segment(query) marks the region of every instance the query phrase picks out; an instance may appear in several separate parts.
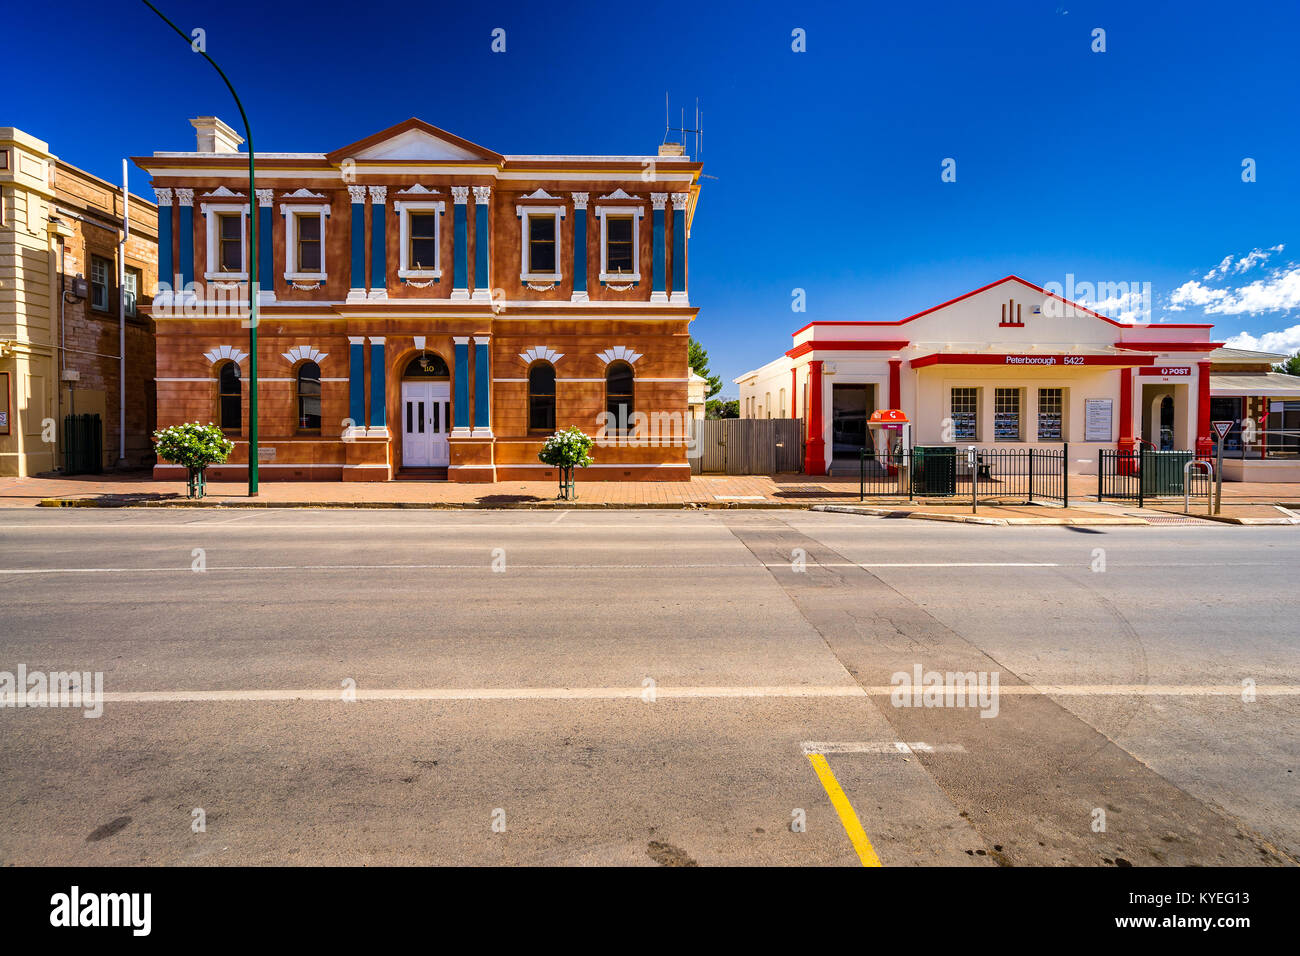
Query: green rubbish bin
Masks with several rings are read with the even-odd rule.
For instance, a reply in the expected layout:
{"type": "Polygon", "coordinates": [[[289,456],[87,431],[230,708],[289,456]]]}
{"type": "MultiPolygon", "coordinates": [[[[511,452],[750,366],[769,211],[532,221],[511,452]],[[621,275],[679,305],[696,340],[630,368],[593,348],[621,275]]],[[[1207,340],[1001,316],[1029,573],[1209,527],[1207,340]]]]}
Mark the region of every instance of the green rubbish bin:
{"type": "Polygon", "coordinates": [[[913,495],[923,497],[952,496],[956,494],[956,458],[958,449],[953,446],[915,446],[912,451],[912,479],[913,495]]]}
{"type": "Polygon", "coordinates": [[[1141,454],[1141,471],[1140,478],[1143,497],[1182,496],[1184,489],[1184,465],[1193,458],[1193,452],[1184,450],[1174,451],[1156,451],[1145,448],[1141,454]]]}

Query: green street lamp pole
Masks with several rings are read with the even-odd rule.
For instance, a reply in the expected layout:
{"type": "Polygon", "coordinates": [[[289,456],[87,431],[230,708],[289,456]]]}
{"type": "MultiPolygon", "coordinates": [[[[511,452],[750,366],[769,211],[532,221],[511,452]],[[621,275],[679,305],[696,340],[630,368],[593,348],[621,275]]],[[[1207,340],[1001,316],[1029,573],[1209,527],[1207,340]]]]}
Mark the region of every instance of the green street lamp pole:
{"type": "Polygon", "coordinates": [[[258,269],[258,206],[255,201],[255,153],[250,124],[241,101],[227,76],[205,50],[194,46],[191,38],[148,0],[141,0],[177,33],[192,50],[201,54],[217,72],[225,83],[236,103],[245,128],[245,137],[248,145],[250,228],[249,338],[250,347],[249,366],[249,412],[248,493],[250,497],[257,496],[259,479],[258,458],[258,358],[257,337],[258,323],[257,304],[259,280],[258,269]]]}

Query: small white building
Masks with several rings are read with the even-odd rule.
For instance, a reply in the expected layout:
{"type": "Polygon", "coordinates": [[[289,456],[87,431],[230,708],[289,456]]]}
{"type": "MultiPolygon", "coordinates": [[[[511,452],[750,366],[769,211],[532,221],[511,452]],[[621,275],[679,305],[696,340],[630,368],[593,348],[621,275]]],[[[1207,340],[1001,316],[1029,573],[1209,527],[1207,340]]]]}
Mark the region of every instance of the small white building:
{"type": "MultiPolygon", "coordinates": [[[[838,460],[856,470],[859,451],[868,441],[867,420],[876,409],[901,409],[912,424],[912,445],[1055,447],[1069,441],[1071,471],[1095,473],[1100,448],[1133,449],[1139,445],[1210,453],[1211,394],[1217,415],[1232,410],[1238,429],[1250,418],[1262,429],[1280,429],[1300,412],[1300,377],[1269,374],[1270,365],[1285,356],[1228,349],[1211,338],[1212,324],[1123,324],[1015,276],[1011,276],[905,318],[891,321],[812,321],[794,333],[792,347],[781,357],[739,377],[741,418],[796,417],[805,420],[805,471],[811,475],[827,474],[838,460]]],[[[1251,475],[1252,480],[1287,480],[1294,460],[1266,475],[1251,475]]],[[[1287,446],[1274,440],[1275,457],[1285,459],[1287,446]]]]}
{"type": "Polygon", "coordinates": [[[690,368],[688,372],[687,393],[688,417],[692,419],[702,419],[706,417],[706,400],[708,384],[708,380],[690,368]]]}

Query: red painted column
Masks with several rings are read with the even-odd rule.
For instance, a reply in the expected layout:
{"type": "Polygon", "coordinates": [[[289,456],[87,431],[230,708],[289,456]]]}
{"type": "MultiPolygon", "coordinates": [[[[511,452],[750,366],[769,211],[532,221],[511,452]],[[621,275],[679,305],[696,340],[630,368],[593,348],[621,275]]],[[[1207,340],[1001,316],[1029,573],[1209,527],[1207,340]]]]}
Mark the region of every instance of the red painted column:
{"type": "Polygon", "coordinates": [[[1132,396],[1133,392],[1133,373],[1130,367],[1121,368],[1118,448],[1122,452],[1131,453],[1134,449],[1132,396]]]}
{"type": "Polygon", "coordinates": [[[901,359],[890,359],[889,364],[889,409],[901,409],[901,359]]]}
{"type": "Polygon", "coordinates": [[[791,383],[791,406],[790,417],[793,419],[798,418],[797,409],[798,396],[797,385],[797,370],[792,366],[791,373],[792,378],[791,383]]]}
{"type": "Polygon", "coordinates": [[[1198,391],[1197,416],[1193,434],[1196,457],[1210,459],[1213,455],[1213,442],[1209,436],[1211,431],[1210,416],[1210,361],[1197,362],[1198,368],[1198,391]]]}
{"type": "Polygon", "coordinates": [[[809,373],[808,426],[808,438],[806,444],[805,473],[811,476],[818,476],[826,474],[825,461],[825,442],[823,437],[822,360],[811,360],[808,364],[809,373]]]}

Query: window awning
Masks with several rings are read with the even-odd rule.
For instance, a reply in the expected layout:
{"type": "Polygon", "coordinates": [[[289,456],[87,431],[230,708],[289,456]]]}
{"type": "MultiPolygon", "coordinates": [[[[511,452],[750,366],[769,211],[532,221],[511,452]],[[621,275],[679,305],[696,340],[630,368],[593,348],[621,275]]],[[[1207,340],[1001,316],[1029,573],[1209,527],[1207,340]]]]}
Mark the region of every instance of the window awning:
{"type": "Polygon", "coordinates": [[[1210,374],[1210,394],[1214,396],[1280,397],[1300,400],[1300,377],[1281,373],[1256,373],[1252,374],[1210,374]]]}

